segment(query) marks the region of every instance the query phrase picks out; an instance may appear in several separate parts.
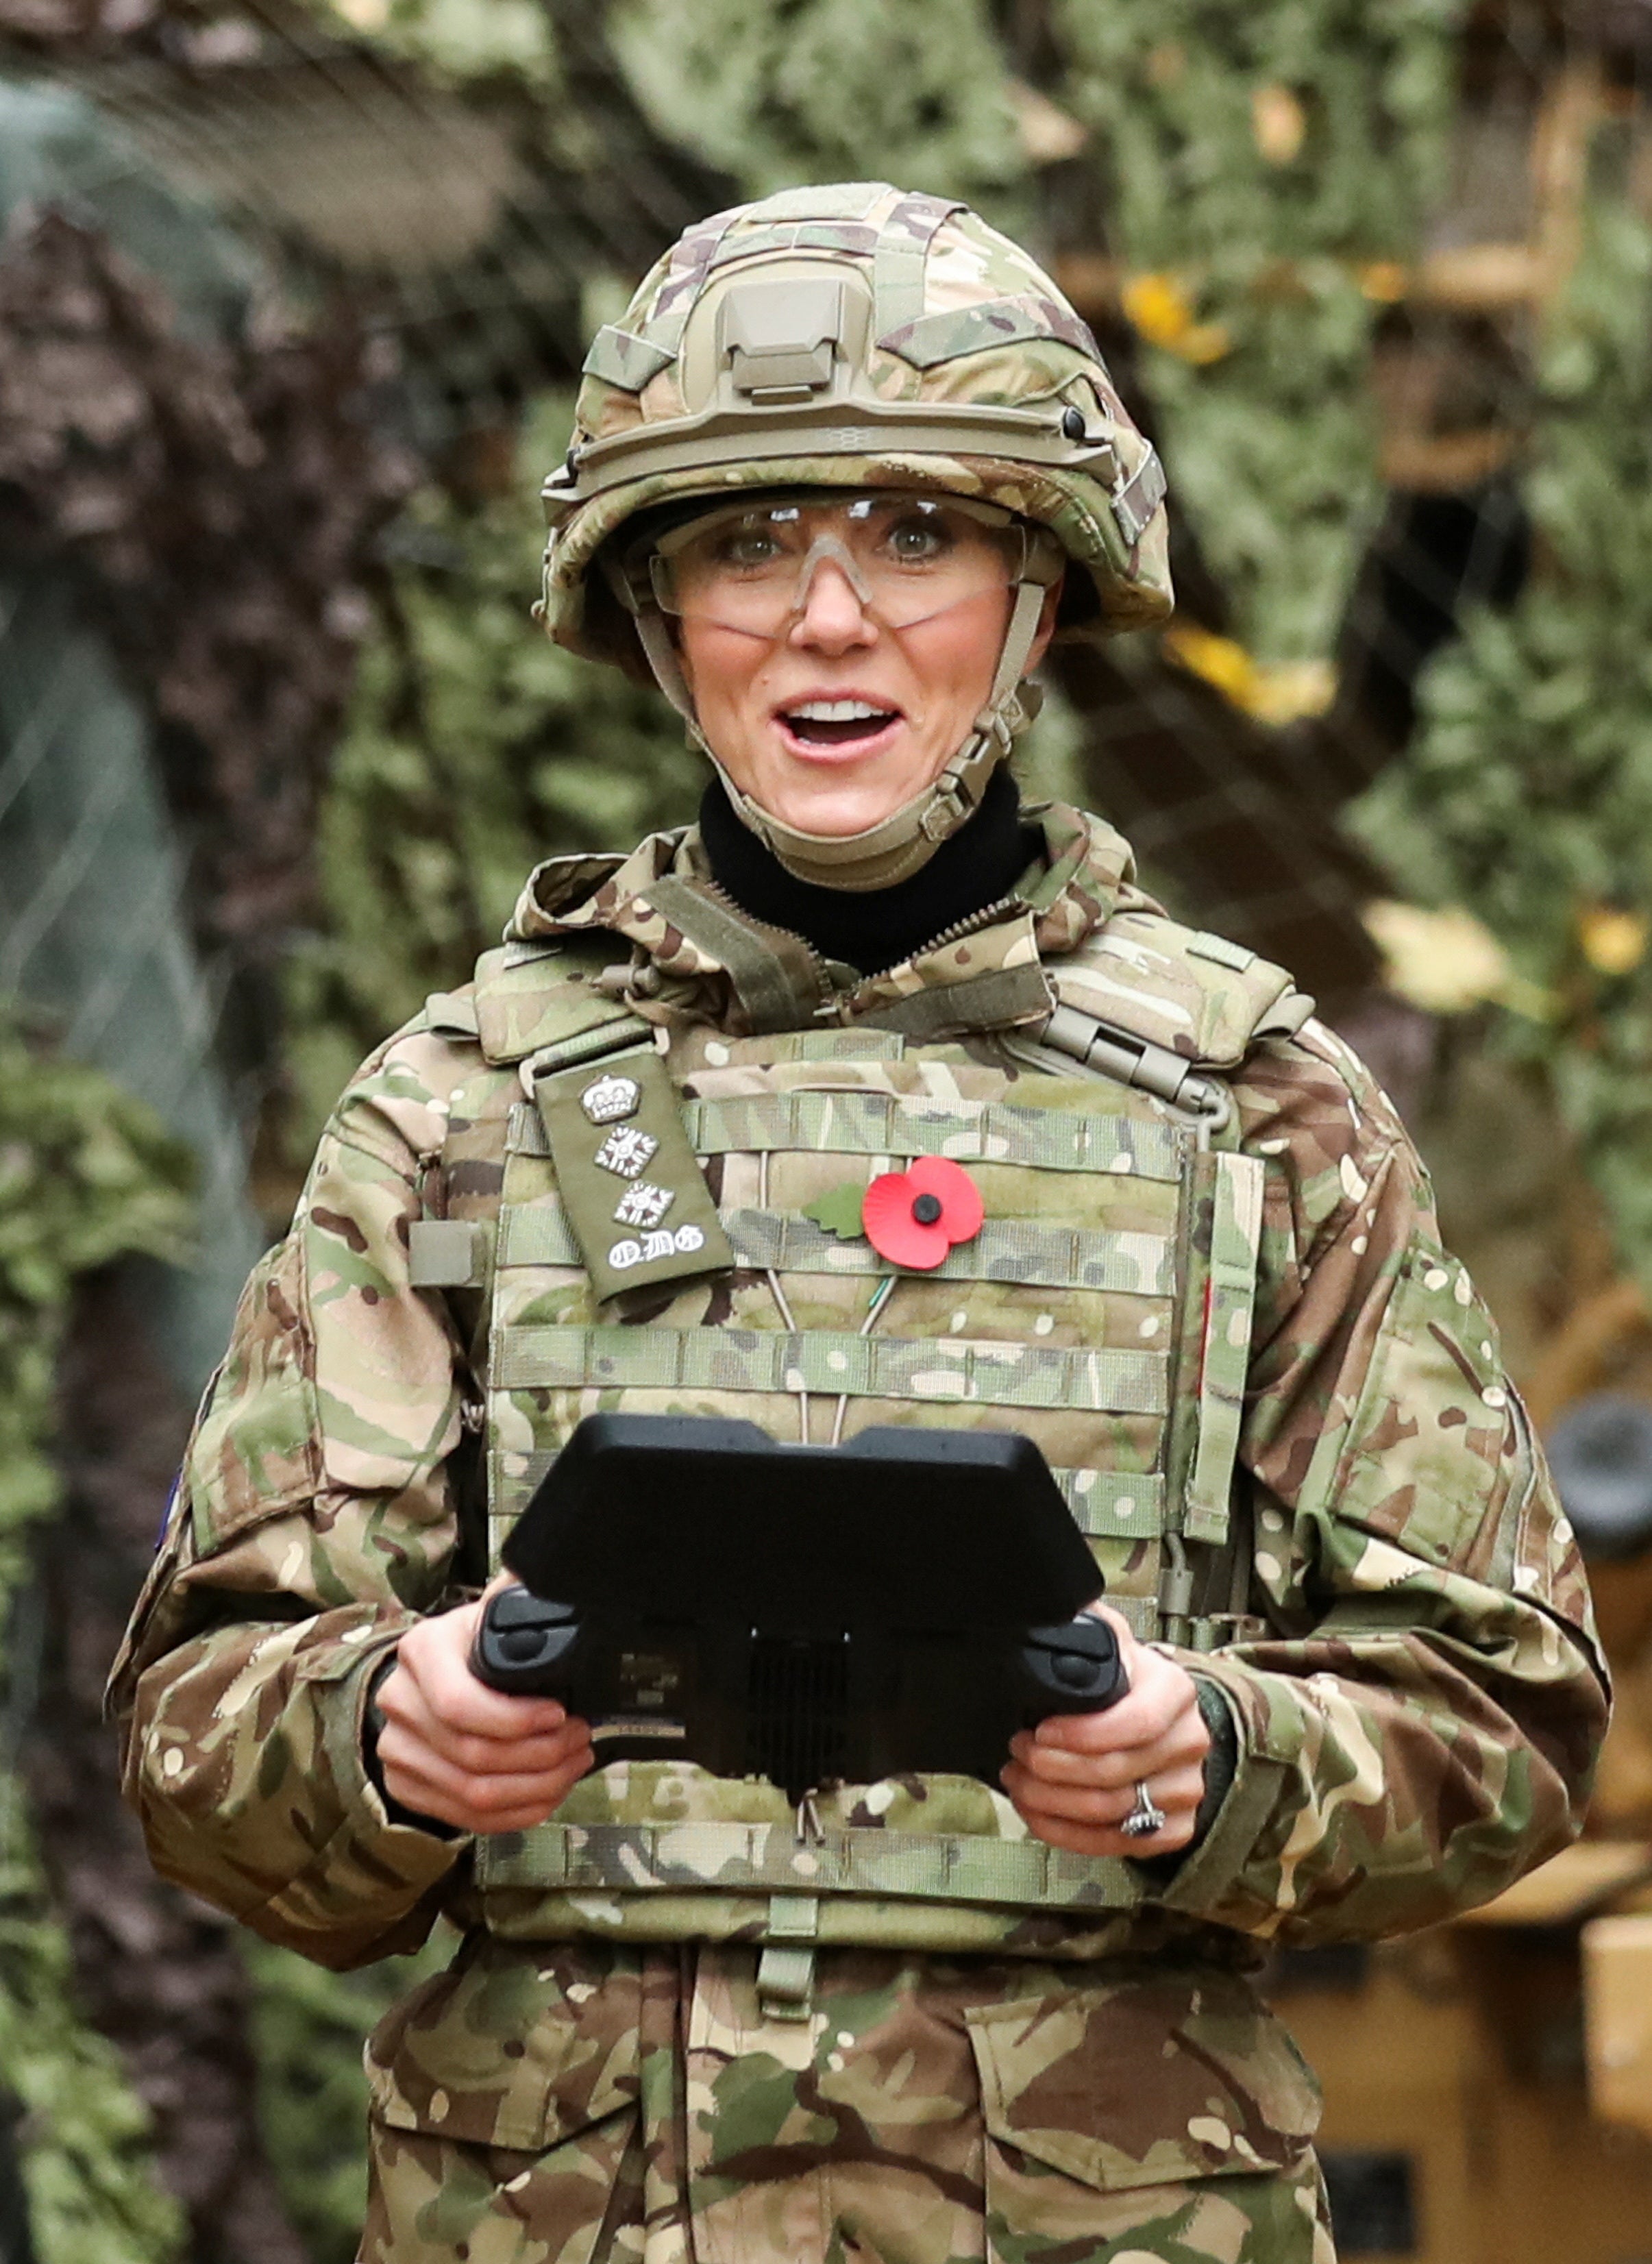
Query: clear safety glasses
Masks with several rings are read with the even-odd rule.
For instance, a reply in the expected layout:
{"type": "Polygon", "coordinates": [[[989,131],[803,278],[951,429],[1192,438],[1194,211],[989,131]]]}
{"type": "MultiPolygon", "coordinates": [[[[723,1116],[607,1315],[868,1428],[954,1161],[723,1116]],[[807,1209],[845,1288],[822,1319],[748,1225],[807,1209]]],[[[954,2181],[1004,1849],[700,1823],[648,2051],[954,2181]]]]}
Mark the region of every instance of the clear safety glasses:
{"type": "Polygon", "coordinates": [[[807,607],[815,576],[828,561],[842,574],[865,609],[890,628],[908,628],[972,599],[1021,581],[1028,562],[1028,539],[1025,524],[993,506],[953,498],[876,491],[835,497],[783,498],[728,505],[679,526],[658,540],[648,561],[653,596],[663,610],[683,620],[703,620],[767,639],[778,638],[807,607]]]}

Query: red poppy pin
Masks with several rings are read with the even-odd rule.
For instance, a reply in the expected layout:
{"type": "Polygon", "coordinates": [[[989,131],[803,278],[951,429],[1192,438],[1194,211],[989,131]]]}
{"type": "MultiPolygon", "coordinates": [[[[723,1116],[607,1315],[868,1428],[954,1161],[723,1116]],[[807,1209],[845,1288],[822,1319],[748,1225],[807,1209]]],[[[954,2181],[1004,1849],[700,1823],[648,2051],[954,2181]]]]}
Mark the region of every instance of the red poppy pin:
{"type": "Polygon", "coordinates": [[[861,1224],[878,1255],[900,1266],[931,1271],[941,1264],[953,1246],[973,1238],[980,1231],[985,1213],[982,1195],[966,1170],[947,1157],[927,1156],[916,1158],[906,1172],[883,1174],[871,1181],[861,1205],[861,1224]]]}

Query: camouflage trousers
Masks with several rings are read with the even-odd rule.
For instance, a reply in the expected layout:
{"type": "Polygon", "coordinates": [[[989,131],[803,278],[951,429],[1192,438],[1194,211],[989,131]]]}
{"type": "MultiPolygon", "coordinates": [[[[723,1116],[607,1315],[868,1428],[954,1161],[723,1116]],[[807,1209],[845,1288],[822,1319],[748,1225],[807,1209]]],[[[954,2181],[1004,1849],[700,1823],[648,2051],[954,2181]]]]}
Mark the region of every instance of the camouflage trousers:
{"type": "Polygon", "coordinates": [[[451,1969],[391,2014],[369,2043],[373,2188],[359,2264],[1335,2264],[1311,2140],[1318,2090],[1288,2036],[1237,1974],[1205,1968],[1078,1967],[837,1949],[820,1953],[808,2017],[787,2020],[758,1995],[755,1948],[703,1944],[624,1950],[595,1942],[533,1947],[477,1936],[451,1969]]]}

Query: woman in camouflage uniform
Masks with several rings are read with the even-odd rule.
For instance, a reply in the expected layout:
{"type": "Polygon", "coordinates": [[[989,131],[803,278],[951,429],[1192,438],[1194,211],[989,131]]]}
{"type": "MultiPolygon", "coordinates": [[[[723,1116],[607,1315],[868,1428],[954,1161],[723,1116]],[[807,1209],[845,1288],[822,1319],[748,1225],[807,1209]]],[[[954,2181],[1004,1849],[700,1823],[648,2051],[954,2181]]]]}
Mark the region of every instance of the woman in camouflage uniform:
{"type": "Polygon", "coordinates": [[[1605,1706],[1581,1570],[1471,1285],[1438,1244],[1421,1167],[1380,1092],[1275,968],[1169,920],[1134,887],[1128,850],[1098,819],[1019,806],[1004,758],[1033,706],[1023,681],[1049,640],[1160,620],[1170,606],[1159,466],[1121,408],[1087,330],[1027,257],[960,207],[873,184],[793,192],[715,217],[679,243],[591,351],[569,462],[549,480],[545,626],[570,648],[653,674],[716,766],[698,825],[616,856],[556,860],[530,877],[504,947],[373,1056],[338,1106],[288,1238],[257,1269],[190,1449],[177,1505],[117,1674],[134,1796],[159,1867],[271,1937],[337,1966],[415,1946],[445,1910],[465,1936],[453,1967],[388,2019],[370,2045],[375,2177],[363,2257],[406,2264],[981,2258],[1287,2264],[1331,2254],[1312,2154],[1313,2081],[1248,1980],[1265,1943],[1366,1937],[1431,1922],[1487,1898],[1568,1839],[1605,1706]],[[485,1559],[581,1415],[598,1406],[736,1414],[820,1444],[882,1421],[1019,1429],[1040,1445],[1095,1552],[1132,1687],[1121,1703],[1017,1738],[998,1785],[923,1775],[822,1789],[796,1814],[777,1788],[671,1763],[592,1765],[589,1731],[551,1701],[500,1696],[467,1672],[485,1559]],[[985,1214],[919,1257],[854,1230],[865,1188],[926,1154],[963,1167],[985,1214]]]}

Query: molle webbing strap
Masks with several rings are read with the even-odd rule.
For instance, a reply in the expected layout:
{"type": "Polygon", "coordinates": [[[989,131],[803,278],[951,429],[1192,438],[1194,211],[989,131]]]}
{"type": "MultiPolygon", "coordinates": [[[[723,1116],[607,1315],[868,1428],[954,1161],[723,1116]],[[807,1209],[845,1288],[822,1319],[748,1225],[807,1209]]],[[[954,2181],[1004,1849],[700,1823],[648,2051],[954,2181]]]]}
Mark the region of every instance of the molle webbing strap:
{"type": "MultiPolygon", "coordinates": [[[[683,1114],[692,1143],[700,1155],[802,1151],[903,1157],[940,1153],[961,1163],[1003,1163],[1097,1174],[1130,1174],[1148,1181],[1174,1183],[1180,1178],[1188,1136],[1177,1126],[1156,1121],[997,1103],[948,1104],[927,1098],[847,1089],[684,1100],[683,1114]]],[[[534,1112],[525,1107],[512,1113],[510,1142],[519,1153],[544,1155],[548,1152],[534,1112]]]]}
{"type": "Polygon", "coordinates": [[[574,1890],[856,1893],[883,1898],[1071,1909],[1129,1909],[1143,1901],[1143,1884],[1127,1861],[1079,1856],[1038,1841],[851,1828],[829,1832],[822,1840],[800,1840],[789,1819],[782,1825],[543,1825],[528,1833],[491,1835],[478,1844],[478,1874],[483,1887],[574,1890]]]}
{"type": "Polygon", "coordinates": [[[819,1897],[789,1892],[772,1895],[767,1907],[764,1946],[756,1976],[760,2007],[767,2018],[807,2021],[811,2014],[815,1969],[815,1940],[819,1925],[819,1897]]]}
{"type": "Polygon", "coordinates": [[[1035,963],[994,971],[954,983],[929,986],[874,1009],[866,1019],[874,1026],[897,1032],[915,1044],[934,1043],[958,1034],[1042,1020],[1051,1010],[1052,992],[1041,969],[1035,963]]]}
{"type": "MultiPolygon", "coordinates": [[[[1172,1293],[1175,1254],[1170,1238],[1144,1233],[1049,1226],[1034,1220],[988,1220],[975,1238],[954,1246],[925,1279],[1018,1282],[1034,1287],[1090,1289],[1159,1296],[1172,1293]]],[[[734,1206],[721,1215],[737,1263],[757,1270],[860,1275],[887,1273],[888,1264],[865,1241],[845,1241],[800,1213],[734,1206]]],[[[560,1201],[543,1200],[506,1212],[498,1260],[504,1266],[578,1266],[581,1253],[560,1201]]]]}
{"type": "MultiPolygon", "coordinates": [[[[1160,1532],[1165,1487],[1162,1473],[1052,1467],[1051,1475],[1085,1536],[1150,1540],[1160,1532]]],[[[511,1522],[557,1459],[554,1450],[538,1449],[511,1457],[511,1485],[514,1505],[500,1514],[511,1522]]],[[[1144,1600],[1110,1598],[1120,1610],[1144,1600]]]]}
{"type": "Polygon", "coordinates": [[[547,1076],[559,1070],[593,1063],[606,1056],[646,1047],[651,1051],[654,1034],[651,1024],[618,1006],[607,1019],[535,1048],[531,1057],[535,1078],[547,1076]]]}
{"type": "Polygon", "coordinates": [[[496,1390],[653,1390],[717,1392],[815,1393],[936,1404],[1076,1410],[1120,1414],[1163,1415],[1168,1402],[1168,1355],[1147,1350],[1026,1346],[1014,1341],[882,1338],[853,1332],[770,1332],[722,1326],[690,1328],[525,1324],[505,1333],[492,1380],[496,1390]]]}
{"type": "Polygon", "coordinates": [[[1200,1354],[1196,1446],[1186,1486],[1183,1531],[1188,1539],[1221,1545],[1228,1535],[1231,1487],[1242,1422],[1257,1288],[1264,1168],[1258,1157],[1219,1151],[1207,1158],[1213,1171],[1211,1250],[1200,1354]]]}
{"type": "Polygon", "coordinates": [[[966,208],[961,204],[916,192],[906,197],[885,221],[878,236],[873,263],[874,302],[873,333],[880,342],[902,326],[917,321],[926,311],[924,285],[926,263],[931,240],[951,214],[966,208]]]}

